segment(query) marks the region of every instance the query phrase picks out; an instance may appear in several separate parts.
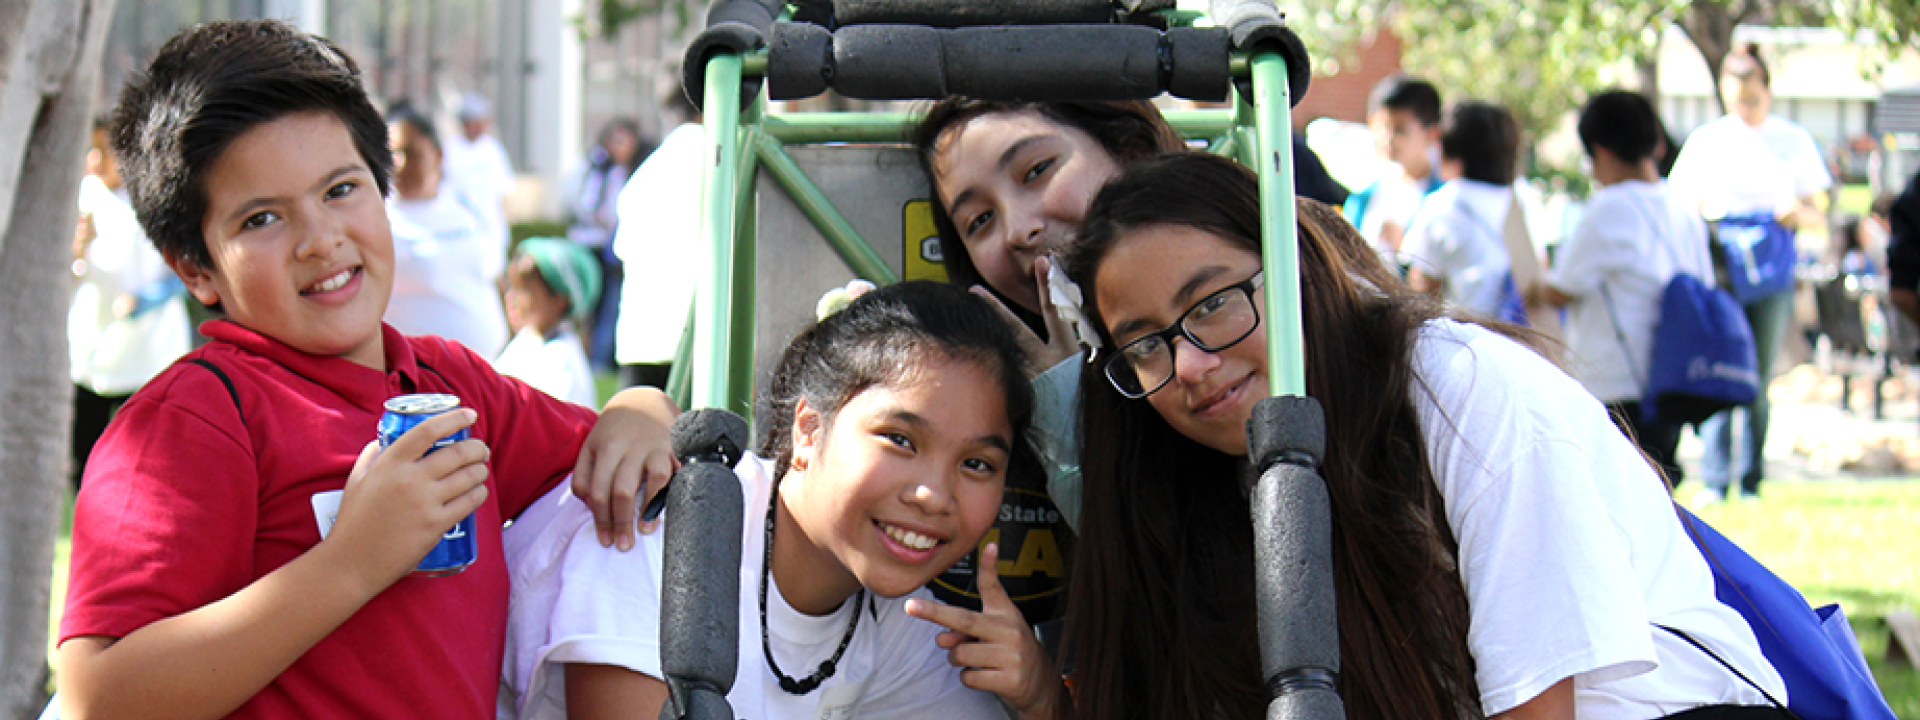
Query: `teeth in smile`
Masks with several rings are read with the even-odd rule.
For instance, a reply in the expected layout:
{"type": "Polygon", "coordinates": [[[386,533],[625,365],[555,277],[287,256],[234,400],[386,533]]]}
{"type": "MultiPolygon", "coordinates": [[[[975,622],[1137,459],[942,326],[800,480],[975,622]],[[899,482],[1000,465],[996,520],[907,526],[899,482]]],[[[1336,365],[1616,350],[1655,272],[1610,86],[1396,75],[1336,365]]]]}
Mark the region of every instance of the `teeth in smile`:
{"type": "Polygon", "coordinates": [[[352,276],[352,269],[344,270],[332,277],[312,287],[310,292],[315,293],[324,293],[333,291],[339,289],[349,282],[352,276]]]}
{"type": "Polygon", "coordinates": [[[883,530],[891,538],[910,549],[919,550],[926,550],[932,548],[939,543],[934,539],[921,534],[890,525],[882,524],[883,530]]]}

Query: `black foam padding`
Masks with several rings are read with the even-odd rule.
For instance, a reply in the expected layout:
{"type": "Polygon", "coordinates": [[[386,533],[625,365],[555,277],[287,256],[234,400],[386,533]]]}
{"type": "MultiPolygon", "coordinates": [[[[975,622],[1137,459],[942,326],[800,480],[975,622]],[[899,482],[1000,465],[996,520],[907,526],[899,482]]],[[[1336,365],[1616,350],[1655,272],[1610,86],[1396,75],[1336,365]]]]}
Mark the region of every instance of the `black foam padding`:
{"type": "MultiPolygon", "coordinates": [[[[1278,11],[1271,0],[1211,0],[1208,14],[1217,25],[1227,29],[1234,49],[1249,52],[1266,43],[1284,58],[1288,71],[1290,103],[1296,106],[1306,94],[1312,75],[1309,56],[1304,45],[1295,33],[1285,25],[1284,15],[1278,11]]],[[[1250,101],[1253,96],[1249,83],[1241,82],[1238,90],[1250,101]]]]}
{"type": "Polygon", "coordinates": [[[1324,455],[1325,439],[1325,420],[1323,408],[1315,398],[1296,396],[1263,398],[1256,406],[1247,423],[1249,458],[1258,469],[1282,460],[1296,464],[1304,461],[1307,467],[1316,467],[1324,455]]]}
{"type": "MultiPolygon", "coordinates": [[[[744,55],[759,49],[766,42],[761,28],[747,22],[729,20],[710,25],[695,37],[688,47],[683,57],[683,82],[688,96],[695,106],[704,110],[707,61],[714,55],[721,52],[744,55]]],[[[743,78],[740,94],[741,107],[749,106],[758,95],[761,81],[758,77],[747,76],[743,78]]],[[[751,0],[733,0],[756,6],[751,0]]]]}
{"type": "Polygon", "coordinates": [[[843,28],[835,32],[832,42],[833,86],[841,94],[851,98],[874,99],[942,98],[950,94],[945,83],[941,31],[930,27],[915,25],[865,25],[843,28]]]}
{"type": "Polygon", "coordinates": [[[737,717],[723,694],[715,692],[711,689],[695,685],[668,683],[672,695],[669,702],[662,704],[660,720],[733,720],[737,717]]]}
{"type": "Polygon", "coordinates": [[[1022,25],[1076,23],[1105,23],[1114,19],[1115,9],[1111,0],[836,0],[832,3],[835,22],[841,27],[863,24],[908,24],[952,28],[974,25],[1022,25]]]}
{"type": "Polygon", "coordinates": [[[1337,693],[1330,691],[1290,694],[1274,699],[1268,706],[1267,720],[1344,720],[1344,707],[1337,693]]]}
{"type": "Polygon", "coordinates": [[[832,35],[826,28],[810,23],[779,22],[774,25],[768,44],[767,81],[770,99],[782,100],[812,97],[826,91],[834,76],[832,60],[832,35]]]}
{"type": "Polygon", "coordinates": [[[1331,505],[1325,484],[1314,469],[1282,463],[1269,466],[1257,481],[1251,499],[1255,546],[1255,571],[1259,641],[1264,676],[1270,678],[1294,669],[1311,668],[1338,674],[1339,652],[1331,546],[1331,505]]]}
{"type": "Polygon", "coordinates": [[[1127,100],[1152,98],[1161,92],[1161,32],[1149,27],[1121,25],[1066,25],[1042,27],[981,27],[952,30],[945,43],[945,61],[949,88],[955,93],[971,97],[999,100],[1070,101],[1079,100],[1127,100]]]}
{"type": "Polygon", "coordinates": [[[738,660],[738,633],[743,497],[739,481],[730,468],[712,463],[693,463],[676,471],[666,491],[668,496],[660,618],[662,672],[671,678],[711,685],[723,695],[733,686],[738,660]]]}
{"type": "Polygon", "coordinates": [[[706,23],[708,27],[727,22],[739,22],[753,27],[763,35],[768,34],[776,15],[775,10],[756,0],[723,0],[709,8],[706,23]]]}
{"type": "Polygon", "coordinates": [[[712,456],[722,456],[717,460],[729,469],[738,462],[751,440],[747,422],[736,413],[719,408],[703,408],[683,413],[676,418],[670,429],[670,444],[675,456],[685,462],[696,460],[713,460],[712,456]]]}
{"type": "Polygon", "coordinates": [[[1228,34],[1224,28],[1174,27],[1164,33],[1171,63],[1167,79],[1167,90],[1176,96],[1201,101],[1219,102],[1227,99],[1230,85],[1230,54],[1228,34]]]}

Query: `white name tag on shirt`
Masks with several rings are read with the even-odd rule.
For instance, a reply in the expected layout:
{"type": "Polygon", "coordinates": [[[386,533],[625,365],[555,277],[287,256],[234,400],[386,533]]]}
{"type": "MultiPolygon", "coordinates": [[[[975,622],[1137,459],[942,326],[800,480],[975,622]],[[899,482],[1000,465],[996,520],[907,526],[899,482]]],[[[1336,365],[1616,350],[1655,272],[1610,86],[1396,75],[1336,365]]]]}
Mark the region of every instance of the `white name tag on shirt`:
{"type": "Polygon", "coordinates": [[[336,520],[344,490],[334,490],[317,493],[312,496],[311,501],[315,516],[320,538],[325,539],[336,520]]]}

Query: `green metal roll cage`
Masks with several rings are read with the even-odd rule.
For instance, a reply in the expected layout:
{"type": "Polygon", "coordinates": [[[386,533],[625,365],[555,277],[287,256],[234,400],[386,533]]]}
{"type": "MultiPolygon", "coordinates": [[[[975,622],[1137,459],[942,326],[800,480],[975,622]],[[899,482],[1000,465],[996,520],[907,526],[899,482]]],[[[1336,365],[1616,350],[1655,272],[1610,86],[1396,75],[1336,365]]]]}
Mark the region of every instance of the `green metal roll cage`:
{"type": "MultiPolygon", "coordinates": [[[[744,108],[740,104],[742,81],[765,73],[765,51],[744,55],[721,51],[707,59],[703,100],[708,162],[703,165],[700,235],[711,247],[710,273],[695,299],[690,330],[683,335],[666,391],[684,408],[723,408],[749,417],[752,409],[757,234],[753,190],[758,169],[764,169],[826,238],[828,244],[857,276],[882,284],[898,281],[896,275],[785,150],[787,146],[836,142],[907,143],[917,118],[907,113],[768,113],[764,90],[744,108]]],[[[1262,45],[1249,54],[1236,53],[1229,64],[1235,78],[1251,81],[1252,98],[1235,93],[1228,109],[1177,110],[1164,113],[1171,125],[1189,139],[1205,139],[1211,151],[1233,157],[1256,171],[1260,193],[1266,288],[1271,389],[1275,396],[1306,395],[1296,245],[1288,73],[1283,55],[1262,45]]]]}

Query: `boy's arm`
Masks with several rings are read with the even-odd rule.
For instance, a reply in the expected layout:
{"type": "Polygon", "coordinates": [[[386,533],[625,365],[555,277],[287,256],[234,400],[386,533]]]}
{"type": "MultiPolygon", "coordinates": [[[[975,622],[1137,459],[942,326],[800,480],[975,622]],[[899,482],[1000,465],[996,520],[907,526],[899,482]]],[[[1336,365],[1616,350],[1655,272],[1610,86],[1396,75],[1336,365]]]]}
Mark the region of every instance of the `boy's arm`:
{"type": "Polygon", "coordinates": [[[567,715],[570,720],[623,720],[629,718],[650,718],[659,716],[662,708],[669,699],[669,689],[661,680],[627,668],[612,665],[568,663],[564,672],[567,715]]]}
{"type": "Polygon", "coordinates": [[[572,490],[592,510],[601,546],[630,550],[634,543],[635,521],[640,505],[664,489],[678,463],[670,448],[669,430],[680,409],[664,392],[650,386],[625,389],[611,398],[583,444],[573,473],[572,490]]]}
{"type": "Polygon", "coordinates": [[[326,539],[299,557],[227,597],[185,613],[152,622],[118,638],[93,635],[71,637],[58,648],[62,684],[62,716],[69,718],[218,718],[240,706],[388,586],[406,575],[448,527],[478,508],[486,500],[486,445],[476,440],[463,441],[422,458],[434,441],[473,423],[472,411],[438,415],[405,434],[383,453],[370,443],[351,472],[336,523],[326,539]]]}

